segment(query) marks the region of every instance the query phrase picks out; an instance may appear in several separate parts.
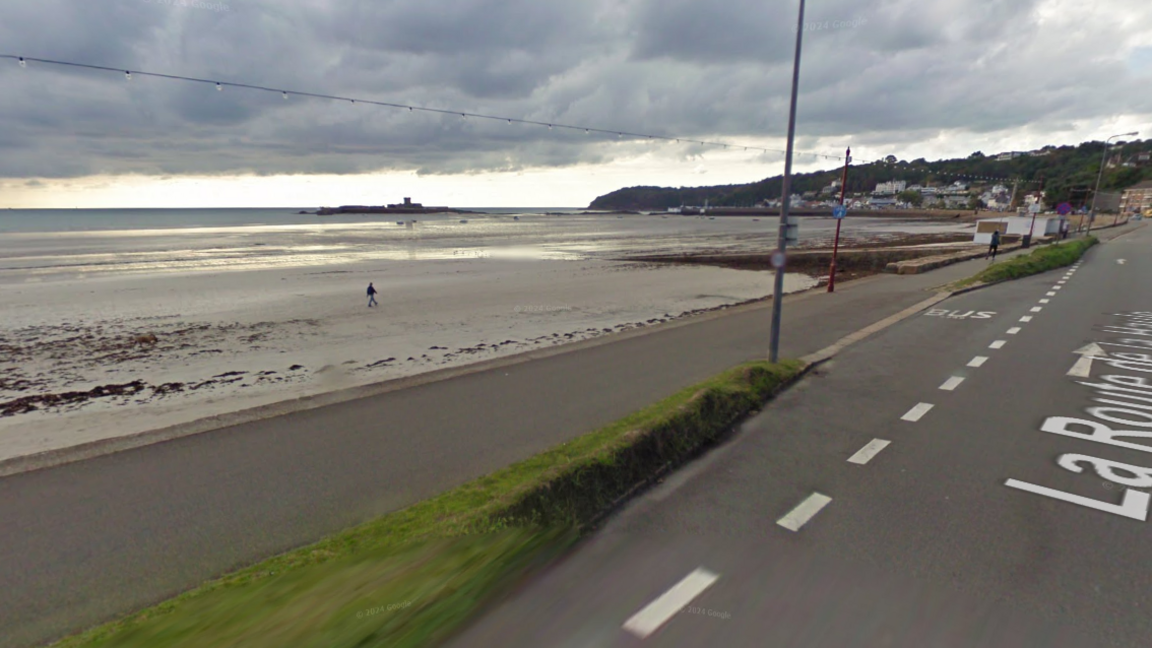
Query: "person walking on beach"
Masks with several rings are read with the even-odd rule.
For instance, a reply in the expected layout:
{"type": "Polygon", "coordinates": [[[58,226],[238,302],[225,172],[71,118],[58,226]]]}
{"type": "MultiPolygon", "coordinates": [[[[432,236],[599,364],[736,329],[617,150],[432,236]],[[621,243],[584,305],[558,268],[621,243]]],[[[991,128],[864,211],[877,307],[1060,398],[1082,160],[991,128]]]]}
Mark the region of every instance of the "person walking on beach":
{"type": "Polygon", "coordinates": [[[990,257],[994,262],[1000,242],[1000,233],[998,229],[993,231],[989,250],[986,255],[986,259],[990,257]]]}
{"type": "Polygon", "coordinates": [[[377,291],[374,287],[371,281],[367,289],[368,303],[368,307],[374,307],[377,303],[375,297],[377,291]]]}

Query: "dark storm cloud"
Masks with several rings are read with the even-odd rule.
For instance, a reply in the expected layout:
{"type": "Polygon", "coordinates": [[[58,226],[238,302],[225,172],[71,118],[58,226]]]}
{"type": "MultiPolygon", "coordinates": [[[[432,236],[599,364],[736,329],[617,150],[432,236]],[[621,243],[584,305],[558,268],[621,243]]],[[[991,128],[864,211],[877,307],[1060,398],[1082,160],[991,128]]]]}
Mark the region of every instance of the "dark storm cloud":
{"type": "MultiPolygon", "coordinates": [[[[516,0],[295,1],[234,0],[218,11],[135,0],[37,0],[0,6],[0,39],[4,52],[554,122],[695,138],[780,137],[784,134],[797,4],[756,0],[591,0],[560,2],[516,0]]],[[[27,70],[0,60],[0,177],[65,177],[95,173],[355,173],[390,168],[432,173],[463,173],[602,162],[651,147],[610,137],[294,97],[148,78],[30,65],[27,70]]],[[[1152,112],[1152,93],[1133,93],[1133,80],[1148,73],[1146,50],[1122,50],[1152,19],[1152,11],[1143,0],[1110,0],[1128,19],[1118,22],[1106,12],[1071,29],[1059,20],[1061,0],[826,0],[809,3],[805,24],[799,132],[802,145],[818,146],[817,137],[882,145],[909,145],[951,130],[1013,133],[1025,128],[1066,128],[1080,120],[1152,112]]],[[[684,146],[665,148],[669,157],[691,157],[684,146]]]]}

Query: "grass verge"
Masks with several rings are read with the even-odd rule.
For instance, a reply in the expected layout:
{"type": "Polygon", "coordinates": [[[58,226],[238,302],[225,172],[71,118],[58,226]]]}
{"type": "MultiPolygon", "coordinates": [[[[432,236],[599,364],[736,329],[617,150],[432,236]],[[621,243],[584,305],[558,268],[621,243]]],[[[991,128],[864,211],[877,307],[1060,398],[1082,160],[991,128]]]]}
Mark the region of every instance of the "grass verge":
{"type": "Polygon", "coordinates": [[[1073,264],[1092,246],[1099,242],[1096,237],[1090,236],[1086,238],[1053,244],[1038,248],[1026,255],[1017,256],[991,265],[975,275],[952,284],[949,288],[958,289],[978,284],[990,284],[1024,277],[1073,264]]]}
{"type": "Polygon", "coordinates": [[[56,642],[54,648],[231,648],[425,646],[447,637],[474,613],[479,605],[513,586],[525,573],[561,555],[591,523],[660,471],[682,463],[723,437],[734,424],[803,372],[804,364],[796,360],[774,364],[759,362],[742,365],[600,429],[436,497],[221,578],[151,608],[56,642]]]}

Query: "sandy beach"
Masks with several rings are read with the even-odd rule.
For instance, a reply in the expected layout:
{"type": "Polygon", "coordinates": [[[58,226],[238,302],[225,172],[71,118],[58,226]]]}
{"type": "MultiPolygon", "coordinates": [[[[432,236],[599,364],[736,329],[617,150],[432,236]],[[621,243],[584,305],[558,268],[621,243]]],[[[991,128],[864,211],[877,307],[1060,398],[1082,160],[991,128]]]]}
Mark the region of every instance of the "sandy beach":
{"type": "MultiPolygon", "coordinates": [[[[393,224],[228,228],[190,233],[167,230],[14,236],[0,250],[0,460],[153,429],[289,399],[388,380],[656,324],[771,294],[771,275],[746,270],[613,260],[641,253],[759,249],[774,235],[772,223],[644,217],[627,222],[614,218],[552,217],[566,224],[541,223],[534,234],[528,229],[549,216],[524,216],[529,228],[502,216],[470,229],[456,221],[421,223],[423,233],[393,224]],[[371,280],[379,290],[379,307],[368,309],[365,288],[371,280]]],[[[788,292],[816,286],[816,278],[789,274],[788,292]]],[[[826,237],[826,231],[810,226],[810,246],[826,237]]],[[[889,223],[887,233],[912,226],[889,223]]]]}

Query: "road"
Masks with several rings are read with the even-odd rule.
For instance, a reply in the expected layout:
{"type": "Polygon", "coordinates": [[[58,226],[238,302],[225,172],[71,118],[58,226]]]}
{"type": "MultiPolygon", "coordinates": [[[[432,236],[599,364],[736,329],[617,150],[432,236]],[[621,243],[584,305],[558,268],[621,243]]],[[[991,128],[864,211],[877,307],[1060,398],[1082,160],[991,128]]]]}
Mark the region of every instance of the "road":
{"type": "MultiPolygon", "coordinates": [[[[254,422],[57,467],[0,478],[0,579],[0,648],[30,647],[162,600],[226,572],[419,501],[585,433],[743,361],[766,357],[770,309],[761,303],[564,349],[552,355],[532,353],[513,363],[488,365],[484,370],[351,401],[254,422]]],[[[817,292],[786,298],[781,353],[788,358],[815,352],[847,335],[931,296],[924,290],[973,273],[986,262],[972,261],[924,275],[884,275],[841,285],[834,294],[817,292]]]]}
{"type": "Polygon", "coordinates": [[[1152,546],[1148,524],[1152,469],[1152,321],[1152,231],[1139,230],[1090,251],[1082,265],[955,296],[846,350],[743,425],[733,439],[630,504],[562,563],[534,578],[470,626],[449,646],[660,647],[719,646],[871,647],[1148,646],[1152,639],[1148,584],[1152,582],[1152,546]]]}

